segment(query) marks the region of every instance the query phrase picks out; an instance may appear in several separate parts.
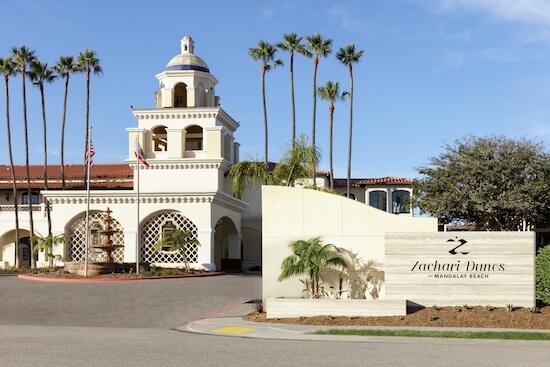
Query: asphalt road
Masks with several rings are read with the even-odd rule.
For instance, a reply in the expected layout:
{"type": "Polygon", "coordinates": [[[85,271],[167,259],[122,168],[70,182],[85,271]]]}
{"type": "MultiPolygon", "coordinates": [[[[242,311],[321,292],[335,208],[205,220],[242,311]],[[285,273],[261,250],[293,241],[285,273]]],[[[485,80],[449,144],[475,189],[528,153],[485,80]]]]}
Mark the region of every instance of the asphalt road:
{"type": "Polygon", "coordinates": [[[261,281],[259,276],[227,275],[218,277],[110,283],[46,283],[23,280],[12,277],[0,277],[0,366],[246,366],[367,366],[371,367],[394,366],[439,366],[454,367],[497,366],[501,367],[550,366],[550,342],[486,341],[399,338],[339,339],[341,337],[327,337],[326,341],[268,340],[194,334],[173,330],[181,325],[246,299],[259,298],[261,281]]]}

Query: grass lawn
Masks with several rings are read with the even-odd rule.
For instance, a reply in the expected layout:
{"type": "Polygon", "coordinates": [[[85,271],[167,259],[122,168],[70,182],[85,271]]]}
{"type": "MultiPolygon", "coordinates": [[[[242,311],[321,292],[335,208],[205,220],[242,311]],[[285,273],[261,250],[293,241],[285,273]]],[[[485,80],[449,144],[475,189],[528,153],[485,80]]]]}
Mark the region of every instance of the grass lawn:
{"type": "Polygon", "coordinates": [[[370,336],[389,336],[412,337],[452,338],[475,339],[488,339],[511,340],[550,340],[550,333],[540,332],[526,332],[504,331],[500,332],[494,331],[434,331],[402,330],[380,330],[358,329],[332,329],[314,332],[314,334],[335,335],[347,335],[370,336]]]}

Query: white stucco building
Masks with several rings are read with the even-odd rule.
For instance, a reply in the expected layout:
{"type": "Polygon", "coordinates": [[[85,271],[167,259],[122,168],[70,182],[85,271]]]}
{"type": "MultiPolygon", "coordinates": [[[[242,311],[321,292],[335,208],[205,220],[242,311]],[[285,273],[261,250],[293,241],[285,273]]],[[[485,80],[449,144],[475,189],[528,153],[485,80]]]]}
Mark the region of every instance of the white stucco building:
{"type": "MultiPolygon", "coordinates": [[[[181,41],[181,52],[170,60],[163,71],[157,75],[159,88],[155,95],[155,107],[131,108],[138,124],[126,129],[127,137],[120,137],[128,142],[128,160],[118,164],[95,164],[91,169],[91,192],[83,189],[83,165],[65,165],[66,182],[63,190],[59,165],[49,165],[48,190],[44,190],[43,166],[31,166],[31,194],[28,198],[25,166],[17,166],[15,172],[17,191],[14,198],[10,166],[0,165],[0,267],[13,266],[15,257],[15,199],[18,204],[22,266],[30,266],[29,238],[30,232],[28,202],[32,204],[35,234],[45,236],[49,233],[45,202],[49,202],[53,235],[65,234],[68,240],[66,245],[54,250],[67,261],[83,261],[85,256],[86,214],[89,207],[91,244],[99,240],[104,212],[110,208],[113,227],[118,231],[112,238],[116,244],[125,245],[113,253],[116,262],[135,262],[138,253],[140,262],[165,266],[182,266],[183,258],[177,252],[155,252],[153,246],[161,237],[163,232],[178,228],[190,231],[202,246],[188,246],[187,257],[192,267],[201,269],[244,270],[259,268],[262,262],[262,214],[260,192],[248,190],[241,201],[233,196],[228,172],[233,164],[239,161],[239,146],[234,135],[240,125],[220,105],[216,90],[217,80],[203,60],[195,54],[193,40],[185,36],[181,41]],[[142,148],[149,166],[139,164],[134,154],[136,138],[142,148]]],[[[353,198],[390,213],[412,216],[409,204],[411,180],[387,177],[378,179],[354,180],[353,198]]],[[[48,263],[42,252],[37,257],[39,267],[48,263]]],[[[328,178],[321,174],[318,178],[328,184],[328,178]]],[[[91,260],[102,254],[91,251],[91,260]]],[[[337,194],[345,191],[337,187],[337,194]]]]}

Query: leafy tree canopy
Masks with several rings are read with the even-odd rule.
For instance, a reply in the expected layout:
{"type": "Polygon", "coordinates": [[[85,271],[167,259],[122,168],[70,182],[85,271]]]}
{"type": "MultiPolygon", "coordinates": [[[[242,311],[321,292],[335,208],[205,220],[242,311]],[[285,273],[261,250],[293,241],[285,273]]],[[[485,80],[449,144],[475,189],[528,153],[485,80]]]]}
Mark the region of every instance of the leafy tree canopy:
{"type": "Polygon", "coordinates": [[[442,219],[445,223],[462,222],[475,225],[477,229],[488,230],[526,230],[533,227],[550,227],[550,155],[542,142],[525,139],[514,140],[501,136],[490,136],[482,137],[468,136],[455,141],[453,145],[445,145],[442,153],[438,156],[429,158],[429,165],[417,168],[422,177],[414,181],[415,203],[420,209],[421,213],[428,213],[442,219]]]}

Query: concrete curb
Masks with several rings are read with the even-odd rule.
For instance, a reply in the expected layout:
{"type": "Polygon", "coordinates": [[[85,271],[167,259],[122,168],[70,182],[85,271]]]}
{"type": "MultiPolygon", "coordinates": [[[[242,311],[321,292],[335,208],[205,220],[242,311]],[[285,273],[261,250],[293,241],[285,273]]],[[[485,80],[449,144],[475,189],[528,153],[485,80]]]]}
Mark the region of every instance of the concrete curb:
{"type": "Polygon", "coordinates": [[[28,280],[47,282],[81,283],[98,282],[117,282],[130,281],[149,280],[168,279],[191,278],[213,276],[217,276],[226,275],[226,272],[210,272],[206,273],[183,275],[157,276],[145,277],[121,278],[64,278],[42,277],[38,275],[33,275],[19,274],[17,278],[28,280]]]}

